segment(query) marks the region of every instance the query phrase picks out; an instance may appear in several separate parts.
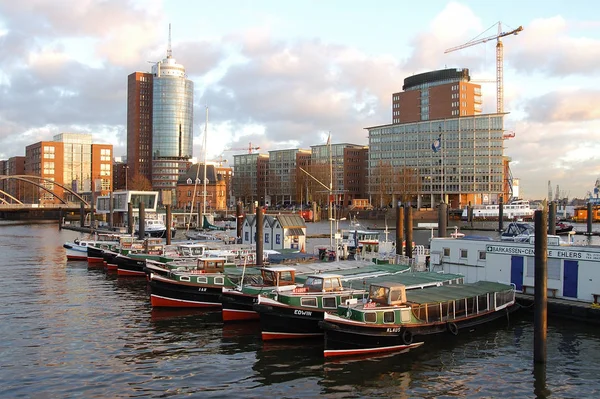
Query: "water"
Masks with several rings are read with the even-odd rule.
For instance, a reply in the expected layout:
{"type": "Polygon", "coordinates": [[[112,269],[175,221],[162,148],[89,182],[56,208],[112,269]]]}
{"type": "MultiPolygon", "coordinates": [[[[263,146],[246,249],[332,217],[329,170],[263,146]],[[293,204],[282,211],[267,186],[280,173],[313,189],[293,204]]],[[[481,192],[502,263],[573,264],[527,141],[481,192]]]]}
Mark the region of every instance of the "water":
{"type": "Polygon", "coordinates": [[[405,354],[372,359],[327,361],[322,358],[322,342],[262,344],[257,324],[222,325],[219,312],[195,311],[160,311],[151,309],[145,280],[108,277],[102,270],[89,269],[85,262],[67,262],[61,245],[79,234],[71,231],[58,231],[56,225],[0,224],[0,337],[0,377],[2,398],[170,398],[191,397],[214,398],[391,398],[596,398],[600,397],[598,366],[600,362],[600,333],[596,327],[550,320],[548,331],[548,361],[545,373],[534,370],[532,358],[533,332],[530,316],[524,313],[498,328],[459,336],[454,339],[444,336],[437,342],[405,354]]]}

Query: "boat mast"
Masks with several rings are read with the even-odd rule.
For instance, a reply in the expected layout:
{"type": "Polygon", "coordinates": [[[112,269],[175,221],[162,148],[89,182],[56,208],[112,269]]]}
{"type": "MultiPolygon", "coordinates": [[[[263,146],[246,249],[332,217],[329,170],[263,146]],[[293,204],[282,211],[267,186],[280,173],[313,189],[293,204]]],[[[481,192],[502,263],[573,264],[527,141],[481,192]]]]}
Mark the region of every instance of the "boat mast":
{"type": "MultiPolygon", "coordinates": [[[[204,165],[203,182],[203,192],[202,215],[203,219],[206,211],[207,181],[207,164],[206,166],[207,158],[206,160],[207,152],[207,136],[208,114],[208,108],[206,105],[205,133],[204,136],[204,157],[203,161],[204,165]]],[[[202,219],[202,224],[204,224],[203,221],[202,219]]]]}

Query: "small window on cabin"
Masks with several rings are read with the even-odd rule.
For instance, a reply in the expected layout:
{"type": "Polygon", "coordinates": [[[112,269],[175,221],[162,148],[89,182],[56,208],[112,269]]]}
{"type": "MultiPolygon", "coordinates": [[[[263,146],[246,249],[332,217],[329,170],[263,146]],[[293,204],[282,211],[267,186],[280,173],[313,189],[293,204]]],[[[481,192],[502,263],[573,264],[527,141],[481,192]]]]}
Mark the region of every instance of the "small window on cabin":
{"type": "Polygon", "coordinates": [[[323,280],[320,278],[308,277],[305,282],[304,286],[308,291],[317,292],[321,292],[323,289],[323,280]]]}
{"type": "Polygon", "coordinates": [[[264,281],[270,285],[272,285],[274,281],[274,277],[272,272],[268,271],[270,272],[265,271],[263,277],[264,281]]]}
{"type": "Polygon", "coordinates": [[[445,257],[449,257],[450,255],[450,248],[443,248],[443,256],[445,257]]]}
{"type": "Polygon", "coordinates": [[[332,283],[330,278],[328,278],[324,280],[324,287],[323,287],[325,291],[332,291],[332,283]]]}
{"type": "Polygon", "coordinates": [[[182,281],[188,282],[190,281],[190,277],[188,276],[181,276],[180,279],[182,281]]]}
{"type": "Polygon", "coordinates": [[[468,256],[468,251],[465,249],[461,249],[460,252],[460,258],[466,259],[468,256]]]}
{"type": "Polygon", "coordinates": [[[368,313],[364,313],[364,321],[368,323],[375,323],[377,318],[376,317],[376,313],[374,312],[366,312],[368,313]]]}
{"type": "Polygon", "coordinates": [[[265,233],[264,237],[264,241],[265,243],[269,243],[269,233],[265,233]]]}
{"type": "Polygon", "coordinates": [[[486,252],[484,251],[479,251],[478,256],[479,260],[486,260],[486,252]]]}
{"type": "Polygon", "coordinates": [[[206,284],[207,282],[207,277],[199,277],[201,276],[197,277],[197,283],[202,283],[206,284]]]}
{"type": "Polygon", "coordinates": [[[293,282],[294,280],[293,276],[291,271],[285,271],[280,273],[280,281],[285,282],[293,282]]]}
{"type": "Polygon", "coordinates": [[[222,277],[215,277],[214,280],[214,284],[219,285],[223,285],[224,283],[224,278],[222,277]]]}
{"type": "Polygon", "coordinates": [[[384,323],[394,323],[395,320],[394,313],[393,311],[386,311],[388,312],[384,312],[383,319],[384,319],[384,323]]]}
{"type": "Polygon", "coordinates": [[[323,308],[337,309],[336,297],[324,297],[323,300],[323,308]]]}
{"type": "Polygon", "coordinates": [[[312,307],[317,307],[317,299],[313,297],[304,297],[302,298],[301,299],[301,306],[312,307]]]}

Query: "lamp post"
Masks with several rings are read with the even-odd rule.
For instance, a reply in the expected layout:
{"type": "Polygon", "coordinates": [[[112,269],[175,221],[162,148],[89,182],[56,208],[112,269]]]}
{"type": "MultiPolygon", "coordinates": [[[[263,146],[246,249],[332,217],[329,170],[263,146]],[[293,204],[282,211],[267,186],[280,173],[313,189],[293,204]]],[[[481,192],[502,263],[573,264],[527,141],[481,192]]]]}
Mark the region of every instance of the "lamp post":
{"type": "Polygon", "coordinates": [[[125,167],[125,186],[127,192],[128,190],[128,171],[129,167],[127,164],[125,167]]]}
{"type": "Polygon", "coordinates": [[[336,219],[334,218],[329,218],[330,222],[335,222],[336,231],[335,235],[336,247],[336,261],[339,261],[339,242],[341,239],[341,235],[339,229],[339,222],[347,219],[345,218],[336,219]]]}

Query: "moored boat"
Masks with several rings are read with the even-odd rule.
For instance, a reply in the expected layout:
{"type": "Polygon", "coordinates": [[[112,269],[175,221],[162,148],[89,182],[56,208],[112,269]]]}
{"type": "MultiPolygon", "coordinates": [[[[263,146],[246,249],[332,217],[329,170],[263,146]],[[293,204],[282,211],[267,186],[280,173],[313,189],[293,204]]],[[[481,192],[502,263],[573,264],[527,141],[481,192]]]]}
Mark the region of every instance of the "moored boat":
{"type": "Polygon", "coordinates": [[[405,351],[419,345],[427,339],[442,334],[453,336],[466,332],[471,332],[477,327],[498,319],[506,318],[508,313],[517,309],[514,286],[500,283],[480,281],[476,283],[447,285],[420,290],[407,291],[405,285],[392,282],[371,283],[367,301],[349,301],[339,306],[336,314],[326,313],[320,325],[325,333],[324,357],[366,355],[385,352],[405,351]]]}
{"type": "Polygon", "coordinates": [[[95,234],[87,238],[78,238],[70,242],[66,242],[63,246],[65,249],[67,260],[88,260],[88,247],[104,249],[118,244],[120,235],[114,234],[95,233],[95,234]]]}
{"type": "Polygon", "coordinates": [[[339,305],[350,299],[367,297],[367,283],[377,281],[392,281],[401,282],[411,289],[418,289],[453,283],[454,284],[463,283],[463,275],[423,272],[406,273],[391,273],[378,275],[345,274],[316,275],[308,277],[304,286],[291,291],[275,292],[271,295],[259,296],[253,309],[260,314],[261,334],[263,340],[275,340],[319,337],[324,336],[319,324],[323,319],[326,312],[335,312],[339,305]]]}

